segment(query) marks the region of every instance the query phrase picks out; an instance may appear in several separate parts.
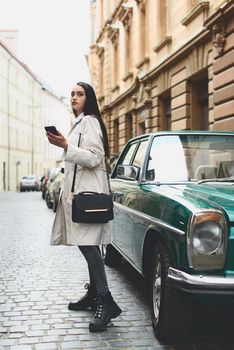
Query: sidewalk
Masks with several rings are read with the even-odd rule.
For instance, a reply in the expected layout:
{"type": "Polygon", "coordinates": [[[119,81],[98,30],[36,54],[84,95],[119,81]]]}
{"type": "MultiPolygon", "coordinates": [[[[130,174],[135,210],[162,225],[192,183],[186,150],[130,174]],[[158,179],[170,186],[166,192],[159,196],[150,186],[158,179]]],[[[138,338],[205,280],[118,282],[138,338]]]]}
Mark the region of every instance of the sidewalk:
{"type": "Polygon", "coordinates": [[[91,312],[72,312],[67,309],[68,301],[75,300],[84,294],[83,286],[87,281],[87,270],[85,261],[76,247],[49,246],[50,231],[54,216],[53,212],[48,210],[39,193],[30,193],[0,193],[0,252],[1,256],[0,265],[0,349],[22,349],[26,350],[63,349],[164,349],[166,348],[157,348],[158,342],[154,337],[148,307],[139,297],[138,293],[128,281],[126,276],[119,274],[118,270],[107,269],[110,287],[115,298],[123,310],[122,314],[106,332],[95,334],[89,333],[88,325],[93,315],[91,312]]]}

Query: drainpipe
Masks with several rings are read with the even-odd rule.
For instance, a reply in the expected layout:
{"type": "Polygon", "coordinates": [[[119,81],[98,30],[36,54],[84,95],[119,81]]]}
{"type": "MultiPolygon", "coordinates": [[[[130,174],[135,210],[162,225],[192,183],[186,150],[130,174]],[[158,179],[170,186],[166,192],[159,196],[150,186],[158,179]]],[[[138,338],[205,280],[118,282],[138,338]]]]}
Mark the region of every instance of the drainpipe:
{"type": "Polygon", "coordinates": [[[8,184],[7,186],[7,190],[10,191],[10,172],[11,166],[10,168],[11,155],[11,151],[10,146],[11,148],[10,130],[10,62],[12,59],[12,57],[11,56],[8,60],[7,69],[7,126],[8,142],[7,147],[8,151],[7,158],[7,180],[8,184]]]}
{"type": "MultiPolygon", "coordinates": [[[[35,155],[34,138],[34,132],[35,126],[34,121],[35,113],[35,109],[39,108],[43,108],[42,107],[41,105],[35,105],[33,104],[28,106],[29,108],[31,120],[31,174],[34,174],[34,165],[35,155]]],[[[32,103],[34,103],[34,97],[32,100],[32,103]]]]}
{"type": "Polygon", "coordinates": [[[38,81],[34,79],[32,83],[31,94],[32,92],[31,101],[31,105],[29,106],[30,110],[31,124],[31,174],[34,174],[34,139],[34,110],[39,106],[34,106],[34,100],[35,102],[34,95],[34,84],[38,81]]]}
{"type": "Polygon", "coordinates": [[[31,151],[31,174],[34,174],[34,106],[32,103],[31,110],[31,148],[32,146],[31,151]]]}

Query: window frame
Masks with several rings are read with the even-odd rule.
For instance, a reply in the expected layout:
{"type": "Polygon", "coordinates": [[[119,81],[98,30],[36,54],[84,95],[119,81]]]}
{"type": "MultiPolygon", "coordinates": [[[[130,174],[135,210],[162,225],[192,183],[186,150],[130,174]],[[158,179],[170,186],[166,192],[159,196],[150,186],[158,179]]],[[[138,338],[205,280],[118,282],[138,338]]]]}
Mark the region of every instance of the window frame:
{"type": "MultiPolygon", "coordinates": [[[[132,140],[128,143],[126,145],[120,157],[113,170],[111,178],[113,179],[117,179],[117,169],[118,165],[124,165],[123,162],[124,159],[131,146],[136,143],[136,146],[130,159],[129,164],[124,164],[127,165],[133,165],[133,162],[135,158],[137,152],[139,148],[141,143],[145,141],[149,143],[148,144],[146,148],[145,157],[144,161],[141,168],[140,167],[140,172],[138,180],[137,179],[138,182],[142,180],[145,172],[146,162],[152,141],[152,136],[150,135],[144,135],[144,137],[139,138],[132,140]]],[[[124,180],[122,181],[126,181],[128,180],[124,180]]]]}

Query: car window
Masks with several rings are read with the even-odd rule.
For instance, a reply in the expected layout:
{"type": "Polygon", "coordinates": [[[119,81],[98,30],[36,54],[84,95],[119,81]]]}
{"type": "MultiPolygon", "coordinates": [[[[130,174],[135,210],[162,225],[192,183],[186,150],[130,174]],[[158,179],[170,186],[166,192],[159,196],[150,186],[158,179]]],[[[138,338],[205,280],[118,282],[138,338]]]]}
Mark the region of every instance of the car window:
{"type": "Polygon", "coordinates": [[[23,176],[22,179],[25,180],[33,180],[37,178],[34,176],[23,176]]]}
{"type": "Polygon", "coordinates": [[[151,149],[147,163],[146,174],[145,176],[146,180],[152,181],[156,180],[157,181],[184,181],[188,180],[188,173],[182,144],[181,144],[179,136],[174,135],[167,137],[155,137],[151,147],[151,149]]]}
{"type": "Polygon", "coordinates": [[[234,137],[230,135],[208,135],[182,134],[178,135],[156,136],[153,141],[147,162],[145,179],[151,181],[198,181],[206,179],[225,178],[234,176],[234,137]]]}
{"type": "Polygon", "coordinates": [[[142,167],[144,162],[146,150],[147,150],[148,140],[145,140],[141,142],[138,148],[133,160],[132,165],[140,167],[142,167]]]}
{"type": "Polygon", "coordinates": [[[131,144],[127,152],[122,160],[121,164],[125,165],[129,165],[131,161],[132,157],[137,145],[139,144],[135,142],[136,143],[131,144]]]}
{"type": "Polygon", "coordinates": [[[139,142],[138,140],[136,141],[126,145],[115,167],[113,172],[112,173],[111,177],[114,178],[117,176],[117,169],[118,165],[130,165],[134,154],[139,144],[139,142]]]}

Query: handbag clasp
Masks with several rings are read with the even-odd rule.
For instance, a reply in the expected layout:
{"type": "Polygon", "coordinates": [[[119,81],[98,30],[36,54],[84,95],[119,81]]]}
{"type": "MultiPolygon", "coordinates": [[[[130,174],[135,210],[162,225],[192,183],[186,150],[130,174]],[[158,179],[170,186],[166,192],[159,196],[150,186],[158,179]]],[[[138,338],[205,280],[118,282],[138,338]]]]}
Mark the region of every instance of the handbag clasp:
{"type": "Polygon", "coordinates": [[[108,209],[86,209],[85,212],[103,212],[108,211],[108,209]]]}

